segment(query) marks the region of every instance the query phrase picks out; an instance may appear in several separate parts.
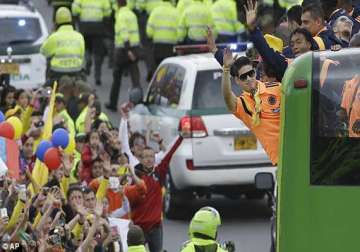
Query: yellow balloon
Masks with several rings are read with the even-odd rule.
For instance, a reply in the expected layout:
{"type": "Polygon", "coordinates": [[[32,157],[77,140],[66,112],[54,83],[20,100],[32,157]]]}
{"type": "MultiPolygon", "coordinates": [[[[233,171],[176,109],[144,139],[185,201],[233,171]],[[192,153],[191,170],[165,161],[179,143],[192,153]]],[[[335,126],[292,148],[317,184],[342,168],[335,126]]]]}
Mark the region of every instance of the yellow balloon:
{"type": "Polygon", "coordinates": [[[75,141],[75,140],[74,136],[70,135],[69,136],[69,141],[68,145],[64,150],[65,153],[69,155],[72,154],[73,154],[74,151],[76,146],[75,141]]]}
{"type": "Polygon", "coordinates": [[[8,124],[9,123],[13,126],[15,134],[14,135],[14,139],[17,140],[21,138],[23,130],[23,125],[21,121],[18,117],[13,116],[7,119],[8,124]]]}

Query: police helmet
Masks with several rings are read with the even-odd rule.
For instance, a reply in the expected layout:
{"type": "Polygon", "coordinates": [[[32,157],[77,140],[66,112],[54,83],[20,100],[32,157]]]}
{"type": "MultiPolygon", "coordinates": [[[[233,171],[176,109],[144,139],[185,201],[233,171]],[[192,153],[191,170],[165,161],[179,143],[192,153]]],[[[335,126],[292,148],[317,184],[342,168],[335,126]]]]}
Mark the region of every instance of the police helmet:
{"type": "Polygon", "coordinates": [[[55,21],[57,25],[59,25],[67,23],[71,23],[72,21],[72,17],[71,13],[69,9],[65,7],[60,7],[56,12],[55,21]]]}
{"type": "Polygon", "coordinates": [[[221,218],[219,213],[215,208],[206,206],[202,208],[196,212],[190,223],[189,231],[190,235],[190,237],[194,237],[195,232],[196,233],[201,234],[209,237],[213,239],[216,239],[217,231],[219,225],[220,227],[221,223],[221,218]]]}

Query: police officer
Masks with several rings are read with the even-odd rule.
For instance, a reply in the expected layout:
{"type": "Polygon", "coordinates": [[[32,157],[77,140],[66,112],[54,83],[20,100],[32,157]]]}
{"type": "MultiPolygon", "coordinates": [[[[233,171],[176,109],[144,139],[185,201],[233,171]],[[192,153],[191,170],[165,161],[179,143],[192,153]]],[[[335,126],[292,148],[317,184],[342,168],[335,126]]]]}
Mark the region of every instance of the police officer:
{"type": "Polygon", "coordinates": [[[154,9],[162,4],[162,0],[135,0],[135,14],[136,14],[138,18],[140,37],[141,42],[143,59],[144,59],[147,69],[147,73],[146,80],[149,82],[152,76],[152,70],[154,67],[154,61],[152,51],[152,45],[151,40],[147,37],[146,30],[148,20],[149,16],[154,9]]]}
{"type": "Polygon", "coordinates": [[[179,41],[188,44],[199,44],[206,43],[207,37],[207,28],[210,27],[216,35],[216,32],[211,12],[206,3],[202,2],[202,0],[194,0],[190,5],[190,6],[185,9],[180,19],[178,30],[179,41]]]}
{"type": "Polygon", "coordinates": [[[148,20],[147,27],[147,36],[152,40],[153,46],[153,55],[155,63],[153,72],[161,62],[164,59],[173,55],[173,47],[178,43],[177,34],[177,29],[179,21],[179,13],[177,9],[170,3],[170,0],[164,0],[161,6],[157,7],[152,11],[148,20]]]}
{"type": "Polygon", "coordinates": [[[72,22],[72,18],[70,10],[65,7],[60,7],[57,11],[55,17],[55,22],[58,27],[56,31],[50,35],[40,48],[41,53],[50,60],[49,78],[58,79],[64,75],[72,75],[76,76],[80,74],[83,68],[85,49],[85,44],[83,36],[78,32],[74,30],[71,24],[72,22]]]}
{"type": "Polygon", "coordinates": [[[233,0],[217,0],[212,6],[211,10],[216,29],[218,33],[217,42],[220,43],[237,42],[237,35],[241,29],[245,27],[238,21],[237,16],[237,11],[236,2],[233,0]]]}
{"type": "Polygon", "coordinates": [[[73,15],[79,19],[79,24],[80,32],[84,35],[86,46],[86,71],[89,75],[92,63],[92,56],[94,56],[95,66],[95,77],[96,85],[101,85],[101,68],[104,58],[105,51],[105,47],[103,39],[104,35],[104,32],[110,21],[111,9],[109,0],[76,0],[73,2],[72,9],[73,15]]]}
{"type": "Polygon", "coordinates": [[[128,230],[127,236],[128,252],[146,252],[145,245],[144,247],[145,242],[145,238],[143,230],[139,226],[135,225],[130,225],[129,228],[129,232],[128,230]]]}
{"type": "Polygon", "coordinates": [[[119,93],[121,85],[121,78],[125,68],[129,68],[133,88],[140,88],[140,82],[139,78],[140,74],[138,66],[138,55],[140,40],[138,23],[137,18],[133,11],[128,7],[126,5],[126,0],[118,0],[118,8],[115,25],[115,63],[113,71],[113,83],[111,89],[109,103],[105,106],[111,110],[116,111],[117,107],[119,93]]]}
{"type": "Polygon", "coordinates": [[[181,252],[194,252],[198,251],[215,252],[219,252],[234,251],[234,247],[228,246],[232,249],[225,249],[220,246],[220,244],[216,241],[218,225],[219,227],[221,224],[221,220],[220,215],[217,210],[211,207],[204,207],[197,211],[191,220],[189,230],[190,240],[184,243],[183,247],[181,252]]]}

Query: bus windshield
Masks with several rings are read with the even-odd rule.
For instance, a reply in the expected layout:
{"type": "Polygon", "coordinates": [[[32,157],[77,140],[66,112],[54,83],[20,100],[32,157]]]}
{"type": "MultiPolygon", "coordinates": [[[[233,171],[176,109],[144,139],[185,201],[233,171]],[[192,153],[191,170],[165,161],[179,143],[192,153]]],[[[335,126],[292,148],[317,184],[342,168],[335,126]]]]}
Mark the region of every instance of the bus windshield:
{"type": "Polygon", "coordinates": [[[360,51],[355,49],[351,49],[340,51],[330,57],[328,51],[315,53],[313,67],[312,125],[311,156],[311,185],[360,185],[360,87],[360,69],[359,67],[360,59],[354,55],[359,55],[360,51]]]}

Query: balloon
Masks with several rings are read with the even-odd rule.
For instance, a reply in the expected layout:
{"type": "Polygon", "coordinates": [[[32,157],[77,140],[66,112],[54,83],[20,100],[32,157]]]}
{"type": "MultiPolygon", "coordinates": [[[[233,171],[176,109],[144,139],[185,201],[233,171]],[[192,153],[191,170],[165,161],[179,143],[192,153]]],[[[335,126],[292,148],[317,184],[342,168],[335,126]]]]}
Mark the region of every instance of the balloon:
{"type": "Polygon", "coordinates": [[[74,137],[69,137],[69,142],[68,146],[64,149],[64,152],[69,155],[73,154],[73,153],[75,149],[76,145],[74,137]]]}
{"type": "Polygon", "coordinates": [[[59,168],[61,164],[61,158],[60,151],[55,147],[50,147],[45,153],[44,158],[44,162],[46,166],[47,166],[49,170],[55,170],[59,168]]]}
{"type": "Polygon", "coordinates": [[[15,134],[14,127],[8,122],[1,122],[0,125],[0,136],[10,139],[14,139],[15,134]]]}
{"type": "Polygon", "coordinates": [[[62,128],[58,128],[53,132],[51,141],[55,147],[60,147],[63,149],[64,149],[68,146],[69,142],[69,134],[66,130],[62,128]]]}
{"type": "Polygon", "coordinates": [[[23,129],[23,126],[21,120],[17,117],[13,116],[9,118],[8,117],[7,122],[8,122],[13,126],[15,134],[14,139],[17,140],[21,138],[23,129]]]}
{"type": "Polygon", "coordinates": [[[36,152],[36,156],[39,160],[43,162],[44,161],[44,157],[46,152],[49,148],[53,147],[53,146],[51,142],[46,140],[42,140],[38,146],[36,152]]]}
{"type": "Polygon", "coordinates": [[[0,111],[0,123],[4,121],[5,119],[5,117],[2,111],[0,111]]]}

